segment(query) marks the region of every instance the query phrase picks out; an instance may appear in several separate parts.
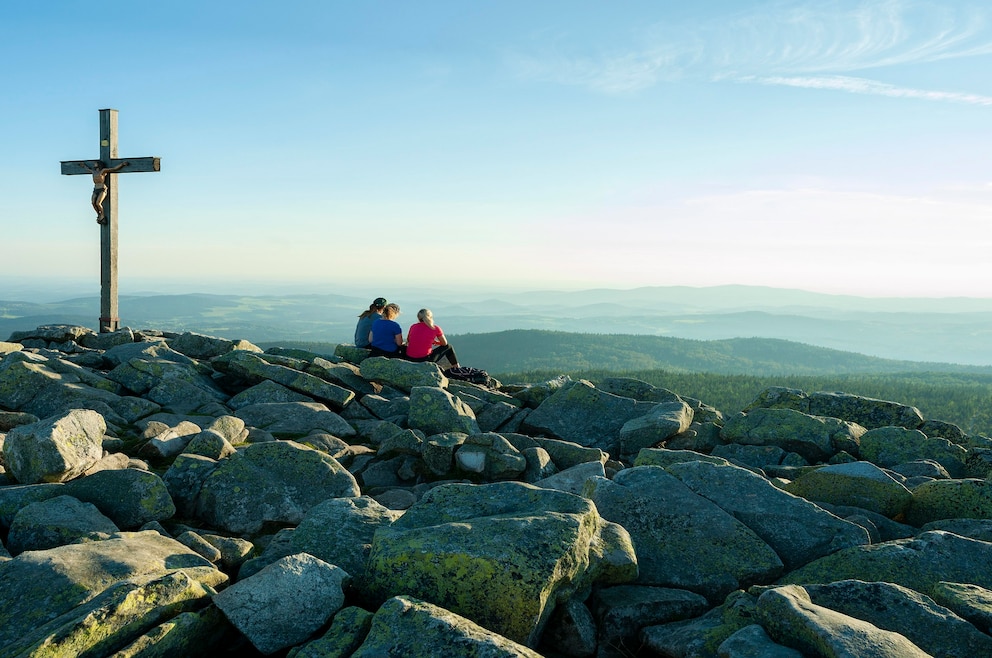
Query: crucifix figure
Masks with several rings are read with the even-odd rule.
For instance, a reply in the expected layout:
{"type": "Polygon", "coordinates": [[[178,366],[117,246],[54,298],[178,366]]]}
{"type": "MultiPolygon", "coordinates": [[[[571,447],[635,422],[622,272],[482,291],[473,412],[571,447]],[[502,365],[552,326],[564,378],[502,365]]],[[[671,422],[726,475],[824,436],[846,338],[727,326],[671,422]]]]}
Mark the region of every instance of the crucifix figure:
{"type": "Polygon", "coordinates": [[[121,171],[129,163],[126,161],[114,167],[105,167],[101,161],[95,161],[92,166],[85,161],[79,164],[93,174],[94,188],[91,199],[91,203],[97,215],[96,223],[103,224],[107,223],[106,216],[104,211],[103,204],[108,192],[106,182],[107,175],[121,171]]]}
{"type": "Polygon", "coordinates": [[[67,175],[92,174],[94,186],[91,202],[101,228],[101,313],[99,324],[101,333],[117,331],[120,327],[118,312],[117,272],[118,244],[117,174],[135,172],[160,172],[160,157],[118,159],[117,109],[100,109],[100,156],[98,160],[61,161],[61,174],[67,175]]]}

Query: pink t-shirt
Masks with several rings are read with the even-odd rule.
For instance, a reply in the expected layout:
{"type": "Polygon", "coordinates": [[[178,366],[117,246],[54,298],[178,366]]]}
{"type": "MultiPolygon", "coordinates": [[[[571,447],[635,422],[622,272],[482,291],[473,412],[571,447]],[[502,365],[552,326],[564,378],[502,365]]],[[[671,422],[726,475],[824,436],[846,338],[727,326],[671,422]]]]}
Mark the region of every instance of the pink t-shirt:
{"type": "Polygon", "coordinates": [[[410,326],[407,341],[407,356],[414,358],[422,358],[428,356],[431,352],[434,345],[439,344],[439,339],[443,332],[440,327],[436,325],[432,328],[423,322],[419,322],[410,326]]]}

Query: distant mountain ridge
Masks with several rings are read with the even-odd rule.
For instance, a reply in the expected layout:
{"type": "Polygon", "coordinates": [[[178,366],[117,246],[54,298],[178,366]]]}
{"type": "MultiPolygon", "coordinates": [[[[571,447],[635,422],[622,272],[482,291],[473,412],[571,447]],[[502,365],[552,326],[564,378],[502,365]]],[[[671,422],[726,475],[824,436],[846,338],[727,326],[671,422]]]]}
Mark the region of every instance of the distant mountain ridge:
{"type": "MultiPolygon", "coordinates": [[[[741,338],[771,338],[894,360],[979,365],[992,364],[992,298],[868,298],[759,287],[730,285],[704,288],[654,287],[625,290],[541,291],[471,295],[440,290],[398,290],[387,297],[403,306],[403,327],[413,322],[417,308],[429,307],[450,337],[524,329],[585,334],[623,334],[720,341],[741,338]]],[[[195,293],[164,295],[122,295],[119,304],[123,324],[135,328],[148,327],[240,337],[257,342],[285,340],[351,342],[357,315],[368,306],[369,297],[347,294],[240,295],[195,293]]],[[[0,337],[46,324],[61,323],[95,327],[100,303],[96,295],[46,303],[0,301],[0,337]]]]}

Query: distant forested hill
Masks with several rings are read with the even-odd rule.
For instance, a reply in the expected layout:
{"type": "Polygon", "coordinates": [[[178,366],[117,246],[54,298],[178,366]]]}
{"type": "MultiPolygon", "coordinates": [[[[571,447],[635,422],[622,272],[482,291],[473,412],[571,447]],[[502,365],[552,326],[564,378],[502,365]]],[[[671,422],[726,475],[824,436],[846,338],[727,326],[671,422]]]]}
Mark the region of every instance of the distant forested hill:
{"type": "Polygon", "coordinates": [[[819,391],[837,391],[916,406],[926,418],[955,423],[969,434],[992,436],[992,375],[977,373],[922,372],[832,375],[730,375],[659,370],[621,371],[589,370],[566,373],[548,370],[502,374],[504,381],[519,383],[541,382],[565,373],[574,379],[585,379],[597,383],[608,377],[632,377],[672,391],[680,395],[697,399],[728,414],[738,413],[768,387],[781,386],[810,392],[819,391]]]}
{"type": "MultiPolygon", "coordinates": [[[[706,341],[640,336],[613,336],[541,331],[510,331],[494,333],[450,336],[463,364],[485,368],[504,382],[533,383],[563,375],[598,382],[608,377],[632,377],[700,400],[728,414],[739,412],[767,387],[783,386],[807,391],[839,391],[917,406],[926,418],[955,423],[970,434],[992,435],[992,368],[885,360],[780,340],[754,339],[706,341]]],[[[299,347],[318,353],[331,354],[336,346],[332,343],[283,341],[259,346],[299,347]]]]}
{"type": "Polygon", "coordinates": [[[757,338],[706,341],[646,336],[575,334],[545,331],[510,331],[450,337],[463,364],[484,367],[503,381],[525,383],[545,380],[563,374],[596,382],[608,377],[632,377],[707,403],[728,414],[737,413],[770,386],[783,386],[807,391],[839,391],[917,406],[926,418],[955,423],[970,434],[992,435],[992,367],[889,360],[781,340],[757,338]]]}
{"type": "Polygon", "coordinates": [[[891,360],[782,340],[765,338],[740,338],[708,341],[656,336],[631,335],[583,334],[536,330],[511,330],[502,332],[451,336],[462,364],[482,367],[495,374],[540,370],[566,372],[589,370],[623,371],[660,369],[674,371],[756,375],[826,375],[856,373],[922,372],[926,371],[992,373],[992,367],[954,365],[891,360]]]}

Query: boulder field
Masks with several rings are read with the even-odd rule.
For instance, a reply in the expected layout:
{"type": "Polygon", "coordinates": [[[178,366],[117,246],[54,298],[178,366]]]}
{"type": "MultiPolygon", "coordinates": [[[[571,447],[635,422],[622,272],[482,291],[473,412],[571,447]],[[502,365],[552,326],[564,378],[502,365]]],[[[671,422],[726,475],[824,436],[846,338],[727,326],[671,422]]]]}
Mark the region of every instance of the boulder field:
{"type": "Polygon", "coordinates": [[[631,378],[477,385],[448,379],[435,364],[367,357],[367,351],[341,344],[332,356],[201,335],[125,330],[102,335],[78,326],[53,325],[16,333],[0,344],[0,656],[11,657],[285,656],[292,658],[419,656],[699,657],[990,656],[992,647],[992,440],[922,415],[915,407],[841,393],[769,388],[737,415],[631,378]]]}

